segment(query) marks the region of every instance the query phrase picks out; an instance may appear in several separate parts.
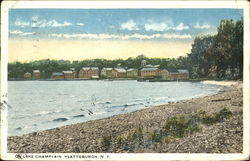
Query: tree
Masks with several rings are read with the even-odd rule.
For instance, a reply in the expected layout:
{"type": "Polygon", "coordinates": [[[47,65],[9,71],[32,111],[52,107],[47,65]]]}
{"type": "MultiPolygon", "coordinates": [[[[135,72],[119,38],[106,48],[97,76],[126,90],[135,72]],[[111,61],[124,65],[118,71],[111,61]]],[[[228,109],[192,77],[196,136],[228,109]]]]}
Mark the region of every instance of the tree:
{"type": "Polygon", "coordinates": [[[192,46],[191,52],[188,56],[190,64],[191,69],[190,70],[191,72],[195,72],[194,76],[199,77],[210,77],[224,79],[242,79],[243,71],[243,19],[235,22],[232,20],[222,20],[218,28],[218,32],[216,35],[212,36],[199,37],[195,38],[194,42],[192,46]]]}

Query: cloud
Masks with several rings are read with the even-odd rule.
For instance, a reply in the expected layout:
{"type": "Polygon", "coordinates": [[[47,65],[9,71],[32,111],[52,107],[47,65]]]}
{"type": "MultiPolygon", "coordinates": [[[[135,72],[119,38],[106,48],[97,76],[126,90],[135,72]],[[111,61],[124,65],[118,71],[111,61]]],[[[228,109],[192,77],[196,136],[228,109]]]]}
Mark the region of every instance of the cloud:
{"type": "Polygon", "coordinates": [[[189,29],[189,26],[185,25],[182,23],[181,23],[175,27],[171,28],[174,30],[180,31],[189,29]]]}
{"type": "Polygon", "coordinates": [[[79,26],[84,26],[86,24],[80,23],[75,24],[79,26]]]}
{"type": "Polygon", "coordinates": [[[47,36],[52,37],[62,38],[73,39],[71,38],[76,39],[74,38],[81,39],[102,39],[100,40],[107,39],[119,39],[123,40],[136,39],[146,40],[157,39],[188,39],[192,38],[191,35],[187,34],[154,34],[150,35],[136,34],[126,35],[108,34],[50,34],[47,36]]]}
{"type": "Polygon", "coordinates": [[[15,26],[18,26],[23,28],[24,27],[30,26],[30,23],[28,22],[23,21],[19,18],[18,17],[14,23],[15,26]]]}
{"type": "MultiPolygon", "coordinates": [[[[43,27],[41,28],[46,27],[59,27],[72,26],[73,24],[69,22],[66,21],[62,22],[62,23],[55,20],[49,20],[49,21],[45,19],[39,19],[39,17],[38,16],[34,16],[32,17],[30,22],[24,21],[22,21],[22,20],[18,18],[14,23],[15,26],[22,27],[22,28],[27,27],[43,27]]],[[[79,23],[76,25],[83,26],[85,25],[81,23],[79,23]]]]}
{"type": "Polygon", "coordinates": [[[72,24],[66,21],[65,21],[62,23],[57,22],[59,21],[53,20],[48,21],[44,19],[43,20],[39,20],[35,23],[32,24],[32,27],[58,27],[71,26],[72,24]]]}
{"type": "Polygon", "coordinates": [[[11,31],[8,33],[15,35],[23,36],[30,35],[34,34],[34,32],[23,32],[19,30],[13,30],[15,31],[11,31]]]}
{"type": "Polygon", "coordinates": [[[132,20],[130,20],[126,22],[121,24],[120,27],[121,30],[129,30],[130,31],[135,30],[139,30],[139,28],[138,28],[136,23],[132,20]]]}
{"type": "Polygon", "coordinates": [[[159,31],[163,32],[161,31],[173,30],[180,31],[189,29],[189,26],[185,25],[183,24],[185,23],[180,23],[179,25],[175,26],[172,24],[170,24],[162,22],[160,23],[148,23],[144,25],[144,29],[147,31],[159,31]]]}
{"type": "Polygon", "coordinates": [[[151,31],[149,30],[156,31],[165,31],[170,29],[170,28],[167,24],[163,23],[153,23],[149,24],[145,24],[144,27],[146,31],[151,31]]]}
{"type": "Polygon", "coordinates": [[[199,29],[208,29],[212,27],[210,25],[206,23],[202,24],[200,24],[197,22],[194,26],[194,28],[199,29]]]}
{"type": "Polygon", "coordinates": [[[51,22],[51,26],[54,27],[58,27],[67,26],[71,26],[72,24],[66,21],[65,21],[62,23],[60,23],[58,22],[54,20],[51,22]]]}

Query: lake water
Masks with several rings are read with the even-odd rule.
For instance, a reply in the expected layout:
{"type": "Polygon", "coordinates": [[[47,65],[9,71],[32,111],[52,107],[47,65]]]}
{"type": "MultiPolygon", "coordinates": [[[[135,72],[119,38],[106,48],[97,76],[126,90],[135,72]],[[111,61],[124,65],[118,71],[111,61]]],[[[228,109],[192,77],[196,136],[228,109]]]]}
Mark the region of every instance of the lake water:
{"type": "Polygon", "coordinates": [[[156,105],[164,104],[170,102],[193,98],[217,93],[223,87],[201,83],[183,82],[149,82],[125,81],[99,81],[90,80],[88,81],[8,81],[8,101],[10,105],[8,113],[8,135],[10,136],[23,134],[62,126],[66,125],[109,117],[115,115],[134,111],[156,105]]]}

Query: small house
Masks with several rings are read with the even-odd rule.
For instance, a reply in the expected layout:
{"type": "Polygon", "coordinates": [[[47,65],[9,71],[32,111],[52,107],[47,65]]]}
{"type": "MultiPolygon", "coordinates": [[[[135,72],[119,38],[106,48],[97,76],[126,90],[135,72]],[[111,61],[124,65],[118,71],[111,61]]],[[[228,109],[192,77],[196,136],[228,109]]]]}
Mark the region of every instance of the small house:
{"type": "Polygon", "coordinates": [[[40,79],[40,70],[33,70],[33,79],[40,79]]]}
{"type": "Polygon", "coordinates": [[[82,67],[82,69],[80,69],[78,76],[80,78],[99,78],[99,68],[97,67],[82,67]]]}
{"type": "Polygon", "coordinates": [[[77,73],[75,69],[76,68],[70,68],[70,69],[73,73],[73,78],[77,78],[77,73]]]}
{"type": "Polygon", "coordinates": [[[169,80],[170,79],[169,72],[167,69],[163,69],[160,71],[161,79],[165,80],[169,80]]]}
{"type": "Polygon", "coordinates": [[[114,68],[112,71],[112,76],[115,78],[123,78],[127,77],[127,71],[123,68],[114,68]]]}
{"type": "Polygon", "coordinates": [[[179,78],[179,73],[177,69],[171,68],[169,69],[167,69],[169,73],[169,79],[172,80],[178,80],[179,78]]]}
{"type": "Polygon", "coordinates": [[[112,76],[112,72],[113,68],[102,68],[101,72],[101,76],[105,78],[111,78],[112,76]]]}
{"type": "Polygon", "coordinates": [[[146,68],[142,68],[140,71],[141,78],[142,77],[156,77],[160,76],[160,69],[156,67],[148,67],[146,68]]]}
{"type": "Polygon", "coordinates": [[[73,79],[74,78],[74,74],[73,71],[69,70],[71,71],[62,71],[63,75],[64,75],[64,79],[73,79]]]}
{"type": "Polygon", "coordinates": [[[184,80],[188,80],[189,78],[189,73],[188,69],[178,69],[179,75],[179,79],[184,80]]]}
{"type": "Polygon", "coordinates": [[[131,68],[127,70],[127,77],[134,78],[136,78],[138,75],[138,70],[134,68],[131,68]]]}
{"type": "Polygon", "coordinates": [[[32,76],[32,74],[28,72],[27,71],[24,75],[25,80],[26,79],[30,79],[32,76]]]}
{"type": "Polygon", "coordinates": [[[53,72],[51,76],[51,79],[57,80],[64,79],[64,74],[61,72],[53,72]]]}

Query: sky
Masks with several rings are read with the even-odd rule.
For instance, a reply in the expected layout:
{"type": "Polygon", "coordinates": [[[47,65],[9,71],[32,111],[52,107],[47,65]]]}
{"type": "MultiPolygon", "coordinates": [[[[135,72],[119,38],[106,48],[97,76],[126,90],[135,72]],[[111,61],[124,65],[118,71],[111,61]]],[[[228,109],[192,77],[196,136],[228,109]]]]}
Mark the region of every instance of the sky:
{"type": "Polygon", "coordinates": [[[216,34],[218,25],[222,19],[229,19],[238,20],[243,17],[243,9],[9,9],[9,62],[19,61],[24,62],[42,59],[53,59],[78,60],[98,58],[112,59],[134,57],[142,54],[149,57],[172,58],[183,56],[190,52],[194,38],[198,36],[211,34],[212,35],[216,34]]]}

